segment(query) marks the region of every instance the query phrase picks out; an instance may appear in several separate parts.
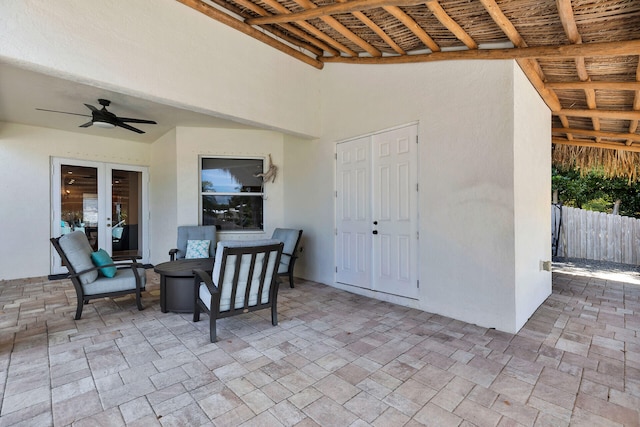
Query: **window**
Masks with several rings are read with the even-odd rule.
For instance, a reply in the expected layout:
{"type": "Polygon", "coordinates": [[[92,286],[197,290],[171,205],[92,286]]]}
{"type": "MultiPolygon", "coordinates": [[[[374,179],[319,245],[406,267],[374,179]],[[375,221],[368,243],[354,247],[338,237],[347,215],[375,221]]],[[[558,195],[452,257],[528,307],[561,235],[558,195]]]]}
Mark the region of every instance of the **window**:
{"type": "Polygon", "coordinates": [[[262,178],[254,176],[263,172],[263,159],[215,158],[201,158],[201,225],[216,225],[221,231],[254,231],[263,230],[263,195],[262,178]]]}

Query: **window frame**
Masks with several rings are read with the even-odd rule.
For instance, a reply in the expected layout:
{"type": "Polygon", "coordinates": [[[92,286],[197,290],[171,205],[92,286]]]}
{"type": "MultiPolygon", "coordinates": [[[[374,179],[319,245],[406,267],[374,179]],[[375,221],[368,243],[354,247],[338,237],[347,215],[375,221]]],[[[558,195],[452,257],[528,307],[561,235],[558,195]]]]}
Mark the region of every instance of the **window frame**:
{"type": "Polygon", "coordinates": [[[199,224],[203,225],[204,220],[203,215],[203,200],[205,196],[238,196],[236,195],[261,197],[263,202],[262,211],[262,228],[230,230],[219,230],[218,233],[244,233],[248,234],[255,233],[263,234],[265,232],[266,202],[266,195],[264,183],[261,186],[261,192],[207,192],[203,191],[202,179],[203,163],[205,159],[243,160],[258,160],[262,162],[262,169],[261,173],[264,173],[266,157],[262,156],[235,156],[213,155],[199,155],[198,161],[199,209],[199,224]]]}

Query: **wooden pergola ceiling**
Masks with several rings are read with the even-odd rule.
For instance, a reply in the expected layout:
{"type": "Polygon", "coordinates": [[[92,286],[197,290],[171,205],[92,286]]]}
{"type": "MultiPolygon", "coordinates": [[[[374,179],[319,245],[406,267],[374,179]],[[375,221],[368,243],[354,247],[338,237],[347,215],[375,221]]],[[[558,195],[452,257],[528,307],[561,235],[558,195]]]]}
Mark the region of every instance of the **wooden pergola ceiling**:
{"type": "Polygon", "coordinates": [[[326,63],[379,64],[422,62],[467,59],[515,59],[553,113],[552,143],[640,152],[640,134],[637,129],[640,115],[640,0],[308,0],[176,0],[186,5],[319,69],[326,63]]]}

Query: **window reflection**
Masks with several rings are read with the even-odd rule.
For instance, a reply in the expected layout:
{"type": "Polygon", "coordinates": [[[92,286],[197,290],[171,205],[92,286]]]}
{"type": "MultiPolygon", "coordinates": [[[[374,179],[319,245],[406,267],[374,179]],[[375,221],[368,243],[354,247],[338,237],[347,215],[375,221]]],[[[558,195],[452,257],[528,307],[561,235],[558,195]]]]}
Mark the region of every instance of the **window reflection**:
{"type": "Polygon", "coordinates": [[[206,225],[216,225],[221,230],[263,230],[263,198],[262,179],[256,175],[263,172],[263,159],[202,158],[201,173],[201,190],[202,194],[201,205],[201,224],[206,225]]]}
{"type": "Polygon", "coordinates": [[[97,251],[98,227],[98,197],[97,168],[66,165],[61,165],[61,231],[61,235],[69,233],[77,230],[85,232],[93,249],[97,251]]]}

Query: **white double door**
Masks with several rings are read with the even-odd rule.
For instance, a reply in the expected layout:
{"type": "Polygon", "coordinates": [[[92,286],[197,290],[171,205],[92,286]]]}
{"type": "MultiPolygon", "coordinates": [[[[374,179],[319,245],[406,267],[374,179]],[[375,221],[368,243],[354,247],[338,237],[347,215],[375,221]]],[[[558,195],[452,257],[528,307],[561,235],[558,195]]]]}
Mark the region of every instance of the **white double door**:
{"type": "Polygon", "coordinates": [[[418,276],[417,271],[418,245],[417,124],[367,136],[337,144],[336,265],[336,278],[337,282],[395,295],[413,298],[418,298],[418,276]]]}
{"type": "MultiPolygon", "coordinates": [[[[73,159],[52,158],[51,205],[51,237],[56,237],[75,231],[81,231],[85,233],[93,250],[104,249],[111,255],[140,256],[143,263],[149,262],[148,237],[148,171],[147,167],[114,164],[73,159]]],[[[51,256],[51,274],[67,273],[56,251],[52,249],[51,256]]]]}

